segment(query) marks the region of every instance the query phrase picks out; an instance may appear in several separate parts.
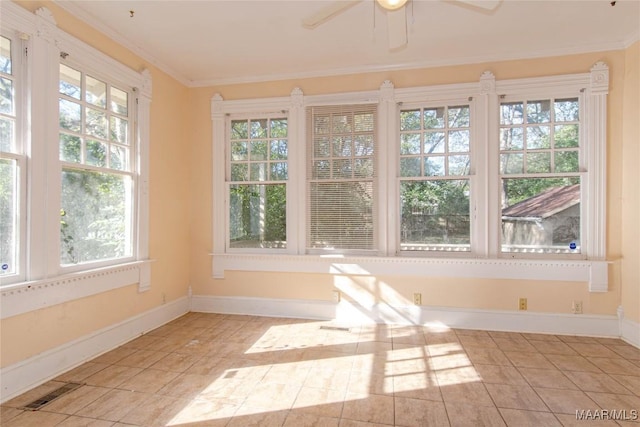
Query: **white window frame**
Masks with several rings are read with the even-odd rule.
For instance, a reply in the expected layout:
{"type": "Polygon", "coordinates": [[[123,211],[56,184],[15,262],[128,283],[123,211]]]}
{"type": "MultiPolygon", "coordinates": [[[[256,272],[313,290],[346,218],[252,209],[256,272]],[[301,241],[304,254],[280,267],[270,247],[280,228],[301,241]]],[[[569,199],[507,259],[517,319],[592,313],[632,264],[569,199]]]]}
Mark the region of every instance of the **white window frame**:
{"type": "Polygon", "coordinates": [[[24,281],[26,277],[27,223],[27,154],[28,146],[25,142],[29,137],[29,129],[27,125],[30,121],[29,112],[29,105],[27,101],[28,87],[28,66],[26,53],[31,45],[23,29],[28,28],[28,23],[18,21],[15,26],[5,27],[3,21],[1,35],[11,40],[12,62],[12,75],[14,84],[15,132],[16,147],[14,153],[3,153],[3,158],[15,161],[19,172],[17,178],[17,207],[16,230],[17,234],[15,243],[16,247],[15,254],[17,260],[14,273],[0,276],[0,283],[13,283],[24,281]]]}
{"type": "MultiPolygon", "coordinates": [[[[265,119],[286,118],[288,126],[288,111],[284,110],[269,112],[257,112],[253,114],[238,113],[225,115],[225,123],[224,127],[225,135],[225,142],[224,153],[226,161],[225,164],[225,200],[226,213],[225,218],[225,247],[227,252],[232,253],[253,253],[257,251],[268,253],[286,253],[287,248],[232,248],[230,244],[230,189],[232,185],[273,184],[281,184],[285,185],[286,191],[286,199],[290,198],[289,189],[290,179],[278,181],[231,181],[230,140],[230,128],[232,120],[254,120],[265,119]]],[[[287,165],[290,166],[290,136],[287,137],[288,151],[287,165]]],[[[290,230],[287,224],[286,236],[287,235],[286,245],[288,248],[290,230]]],[[[287,210],[289,204],[287,202],[287,210]]]]}
{"type": "Polygon", "coordinates": [[[150,289],[151,269],[149,254],[149,149],[150,105],[152,94],[151,73],[147,70],[136,72],[58,28],[51,12],[43,7],[32,13],[10,2],[1,2],[2,29],[17,29],[24,40],[28,39],[27,91],[20,99],[29,106],[31,121],[30,128],[25,130],[24,142],[27,154],[27,168],[28,194],[26,202],[27,215],[25,276],[12,283],[2,281],[0,289],[1,319],[137,283],[139,293],[150,289]],[[134,156],[137,176],[137,186],[134,197],[137,208],[133,257],[127,260],[117,260],[65,269],[60,264],[60,232],[59,213],[61,180],[58,141],[58,104],[59,66],[61,54],[66,55],[82,67],[82,71],[99,76],[106,76],[109,81],[124,88],[134,88],[136,95],[135,133],[137,151],[134,156]]]}
{"type": "Polygon", "coordinates": [[[606,292],[608,288],[608,270],[606,258],[606,194],[606,107],[608,88],[608,67],[599,62],[588,73],[497,81],[492,73],[486,72],[474,83],[395,89],[392,82],[384,81],[378,91],[372,91],[306,96],[296,88],[290,98],[271,98],[225,102],[218,93],[212,99],[213,142],[213,278],[223,278],[225,270],[295,272],[364,275],[506,279],[548,281],[587,281],[590,292],[606,292]],[[582,248],[586,259],[573,259],[558,254],[541,258],[507,258],[500,255],[501,223],[499,192],[499,95],[534,97],[558,97],[568,94],[581,93],[581,131],[583,135],[581,150],[585,158],[584,200],[590,201],[584,216],[585,230],[582,248]],[[305,117],[303,108],[316,105],[354,104],[378,102],[378,136],[382,150],[378,158],[378,212],[377,256],[342,254],[322,255],[305,252],[305,188],[298,183],[306,181],[305,117]],[[469,176],[473,190],[470,200],[472,220],[471,233],[472,251],[449,256],[435,256],[431,251],[416,257],[399,255],[399,113],[401,105],[414,103],[449,104],[463,99],[470,104],[472,170],[469,176]],[[288,191],[296,195],[287,206],[289,227],[295,231],[289,234],[287,254],[269,254],[263,251],[240,254],[226,251],[221,236],[226,236],[224,190],[224,114],[259,111],[269,105],[289,110],[290,148],[289,181],[293,186],[288,191]]]}

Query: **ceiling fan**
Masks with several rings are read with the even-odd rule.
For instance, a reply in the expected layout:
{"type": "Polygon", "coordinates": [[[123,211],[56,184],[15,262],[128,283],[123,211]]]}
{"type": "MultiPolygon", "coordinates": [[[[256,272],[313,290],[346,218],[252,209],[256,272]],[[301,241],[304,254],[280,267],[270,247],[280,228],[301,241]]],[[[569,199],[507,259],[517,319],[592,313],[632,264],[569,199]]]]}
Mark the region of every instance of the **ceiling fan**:
{"type": "MultiPolygon", "coordinates": [[[[386,12],[388,33],[388,41],[390,50],[401,48],[407,44],[407,30],[406,7],[410,0],[374,0],[386,12]]],[[[319,26],[363,1],[364,0],[339,0],[332,1],[326,5],[302,20],[303,27],[313,29],[319,26]]],[[[504,0],[444,0],[469,6],[477,10],[492,11],[504,0]]]]}

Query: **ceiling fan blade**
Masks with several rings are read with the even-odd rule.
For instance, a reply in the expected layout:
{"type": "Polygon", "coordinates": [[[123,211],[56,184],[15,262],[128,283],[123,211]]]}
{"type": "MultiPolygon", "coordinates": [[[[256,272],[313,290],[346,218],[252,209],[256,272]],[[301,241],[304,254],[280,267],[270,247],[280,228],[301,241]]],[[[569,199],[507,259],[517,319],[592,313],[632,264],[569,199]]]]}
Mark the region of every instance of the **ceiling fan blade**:
{"type": "Polygon", "coordinates": [[[339,0],[337,1],[333,1],[321,8],[319,10],[303,19],[302,22],[303,26],[307,28],[312,29],[326,22],[335,16],[345,11],[363,0],[339,0]]]}
{"type": "Polygon", "coordinates": [[[487,10],[488,11],[492,11],[498,7],[502,2],[504,0],[452,0],[455,2],[470,6],[474,8],[487,10]]]}
{"type": "Polygon", "coordinates": [[[405,6],[393,11],[390,10],[386,11],[387,17],[388,37],[389,49],[396,49],[406,45],[408,41],[407,36],[407,23],[405,6]]]}

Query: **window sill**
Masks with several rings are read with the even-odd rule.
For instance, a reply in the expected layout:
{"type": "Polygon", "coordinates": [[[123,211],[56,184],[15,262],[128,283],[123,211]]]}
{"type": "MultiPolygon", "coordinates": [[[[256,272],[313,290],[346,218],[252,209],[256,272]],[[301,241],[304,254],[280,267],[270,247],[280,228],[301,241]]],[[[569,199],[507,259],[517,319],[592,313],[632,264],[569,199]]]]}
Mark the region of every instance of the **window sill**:
{"type": "Polygon", "coordinates": [[[224,271],[253,271],[276,272],[319,273],[341,275],[364,275],[434,277],[457,278],[479,278],[525,280],[588,282],[590,292],[608,292],[608,261],[570,260],[498,259],[441,258],[385,257],[306,255],[244,254],[213,254],[213,278],[224,278],[224,271]]]}
{"type": "Polygon", "coordinates": [[[142,260],[123,264],[71,273],[51,278],[36,280],[9,285],[1,287],[0,310],[0,319],[6,318],[55,305],[134,284],[138,284],[138,292],[144,292],[150,288],[151,260],[142,260]]]}

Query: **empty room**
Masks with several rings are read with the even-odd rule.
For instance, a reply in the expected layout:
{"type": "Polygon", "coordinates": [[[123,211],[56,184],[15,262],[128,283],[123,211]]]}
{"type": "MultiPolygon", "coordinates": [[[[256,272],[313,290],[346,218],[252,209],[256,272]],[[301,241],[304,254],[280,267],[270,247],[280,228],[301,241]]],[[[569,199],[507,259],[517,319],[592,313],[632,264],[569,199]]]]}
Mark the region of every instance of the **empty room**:
{"type": "Polygon", "coordinates": [[[0,1],[0,425],[9,427],[366,426],[640,426],[640,1],[636,0],[56,0],[0,1]]]}

